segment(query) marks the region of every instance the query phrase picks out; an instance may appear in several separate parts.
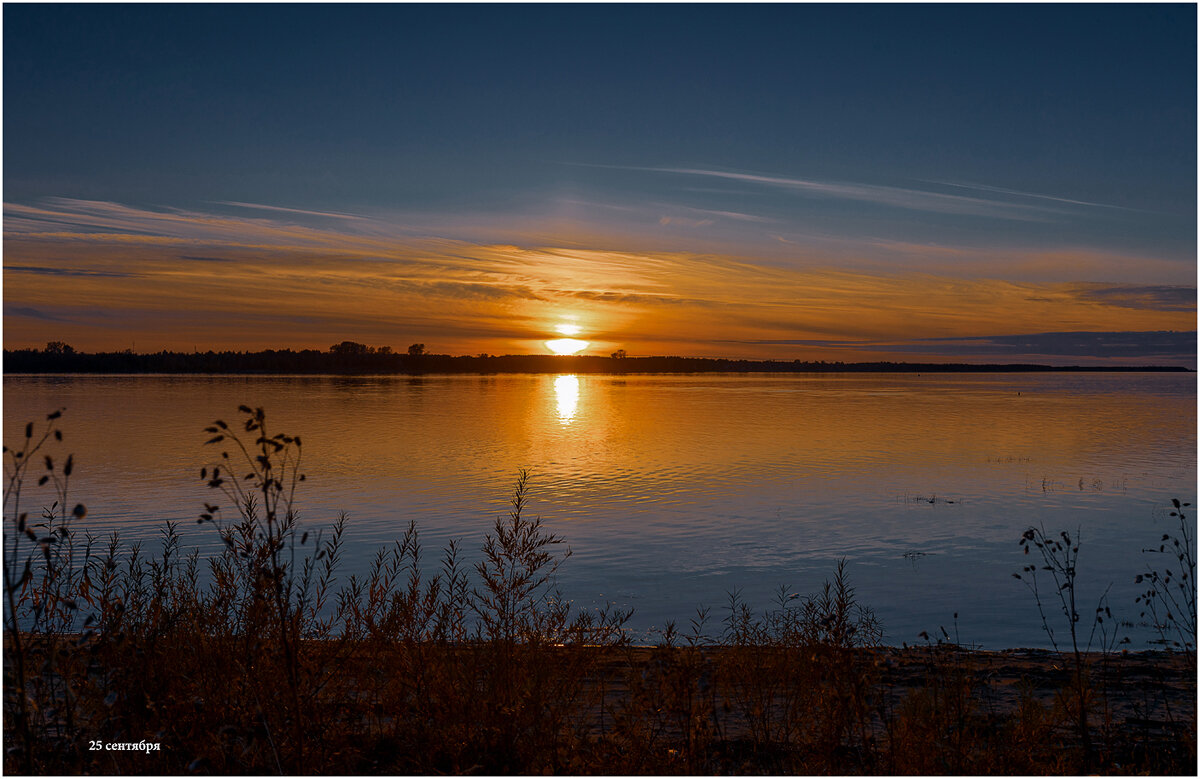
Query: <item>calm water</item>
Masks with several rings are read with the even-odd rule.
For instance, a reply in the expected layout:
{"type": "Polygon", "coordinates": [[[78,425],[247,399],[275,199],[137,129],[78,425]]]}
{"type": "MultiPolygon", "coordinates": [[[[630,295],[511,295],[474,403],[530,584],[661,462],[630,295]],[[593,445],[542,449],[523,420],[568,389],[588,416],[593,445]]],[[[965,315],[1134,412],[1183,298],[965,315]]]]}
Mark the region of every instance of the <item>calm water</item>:
{"type": "MultiPolygon", "coordinates": [[[[1166,507],[1172,497],[1196,502],[1196,380],[1194,374],[828,375],[317,377],[5,377],[4,441],[17,442],[25,423],[63,406],[64,450],[76,454],[72,497],[89,505],[88,528],[152,542],[164,520],[181,520],[189,542],[211,551],[214,533],[193,523],[212,493],[201,484],[198,469],[218,453],[204,447],[203,427],[218,418],[234,421],[239,403],[265,407],[272,431],[302,435],[307,479],[297,499],[309,527],[326,525],[343,509],[352,516],[345,574],[363,570],[376,550],[417,519],[431,569],[445,540],[460,537],[473,552],[504,506],[519,468],[532,470],[532,510],[568,542],[575,555],[561,568],[560,585],[581,608],[609,602],[636,610],[631,626],[646,634],[673,618],[685,626],[700,605],[711,606],[715,632],[732,588],[763,607],[783,584],[789,592],[812,593],[845,556],[862,601],[876,609],[890,643],[917,642],[920,631],[957,630],[962,641],[991,647],[1047,645],[1031,595],[1011,574],[1027,562],[1016,542],[1029,524],[1081,532],[1080,584],[1087,605],[1111,582],[1110,604],[1116,616],[1136,619],[1134,577],[1148,562],[1141,551],[1173,528],[1166,507]]],[[[1127,631],[1138,645],[1148,636],[1136,627],[1127,631]]]]}

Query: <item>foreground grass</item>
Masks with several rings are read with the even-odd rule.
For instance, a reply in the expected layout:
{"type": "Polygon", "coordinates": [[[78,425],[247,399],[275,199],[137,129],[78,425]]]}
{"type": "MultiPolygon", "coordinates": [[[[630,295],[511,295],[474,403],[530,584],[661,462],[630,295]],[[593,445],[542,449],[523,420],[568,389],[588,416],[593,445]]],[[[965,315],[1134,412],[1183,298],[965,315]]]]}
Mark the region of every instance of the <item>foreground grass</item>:
{"type": "MultiPolygon", "coordinates": [[[[127,640],[121,648],[88,647],[93,679],[84,683],[61,659],[55,672],[75,689],[73,728],[64,709],[47,710],[34,741],[34,773],[290,773],[344,774],[471,773],[721,774],[725,773],[876,774],[1075,774],[1084,758],[1060,690],[1071,681],[1053,657],[967,652],[948,647],[901,650],[773,650],[762,647],[544,647],[505,658],[496,646],[382,646],[368,640],[334,647],[303,645],[302,711],[297,721],[275,664],[238,662],[244,648],[182,639],[153,646],[127,640]],[[92,737],[107,742],[152,742],[162,745],[157,752],[89,750],[92,737]],[[507,694],[496,687],[506,663],[521,679],[507,694]]],[[[1185,678],[1179,655],[1134,653],[1112,664],[1110,678],[1095,677],[1119,716],[1095,720],[1096,768],[1101,773],[1189,774],[1196,760],[1190,722],[1185,714],[1191,694],[1170,677],[1185,678]]],[[[35,647],[30,656],[45,660],[57,647],[35,647]]],[[[9,773],[20,773],[19,754],[10,754],[9,773]]]]}
{"type": "Polygon", "coordinates": [[[337,580],[344,518],[325,537],[300,530],[291,505],[300,474],[300,439],[268,433],[262,411],[246,409],[237,432],[221,421],[207,431],[224,452],[201,476],[237,515],[225,523],[216,504],[200,515],[224,541],[224,553],[208,561],[184,555],[170,525],[158,555],[78,535],[70,526],[87,513],[81,505],[66,509],[71,463],[56,464],[41,448],[57,438],[55,418],[10,455],[6,493],[5,772],[30,774],[137,773],[298,774],[486,773],[709,774],[717,773],[900,774],[1192,773],[1195,766],[1195,650],[1153,653],[978,653],[941,642],[903,651],[878,646],[882,632],[871,611],[857,602],[843,563],[821,591],[755,614],[733,597],[725,618],[712,624],[704,611],[682,632],[669,625],[658,647],[629,646],[621,612],[575,612],[552,588],[562,542],[524,514],[527,479],[518,480],[509,512],[484,539],[482,561],[467,567],[452,543],[433,567],[424,562],[416,528],[377,556],[366,576],[337,580]],[[21,511],[21,489],[37,472],[58,498],[35,522],[21,511]]]}

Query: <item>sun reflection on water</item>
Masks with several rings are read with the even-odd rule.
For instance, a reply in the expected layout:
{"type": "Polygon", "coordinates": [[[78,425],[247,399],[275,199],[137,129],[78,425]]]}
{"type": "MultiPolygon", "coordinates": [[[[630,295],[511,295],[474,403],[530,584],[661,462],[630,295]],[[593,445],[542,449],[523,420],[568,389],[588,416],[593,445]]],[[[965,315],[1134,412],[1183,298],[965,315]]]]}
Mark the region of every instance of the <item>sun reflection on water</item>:
{"type": "Polygon", "coordinates": [[[564,424],[569,424],[574,418],[578,404],[579,392],[579,381],[576,375],[563,375],[555,378],[554,385],[557,401],[557,411],[560,421],[564,424]]]}

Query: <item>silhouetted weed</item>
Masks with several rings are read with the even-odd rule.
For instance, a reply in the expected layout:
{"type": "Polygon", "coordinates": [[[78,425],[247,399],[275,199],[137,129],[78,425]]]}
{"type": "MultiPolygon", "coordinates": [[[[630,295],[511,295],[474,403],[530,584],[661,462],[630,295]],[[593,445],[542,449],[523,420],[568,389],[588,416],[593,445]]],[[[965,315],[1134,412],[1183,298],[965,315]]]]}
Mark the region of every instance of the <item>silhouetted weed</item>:
{"type": "MultiPolygon", "coordinates": [[[[27,428],[20,447],[5,449],[5,771],[29,774],[138,773],[185,774],[604,773],[1066,773],[1080,770],[1186,772],[1194,765],[1195,685],[1144,706],[1138,731],[1101,727],[1103,750],[1088,749],[1091,655],[1081,644],[1074,594],[1078,542],[1031,529],[1022,542],[1038,551],[1056,590],[1041,596],[1032,570],[1022,571],[1040,601],[1059,600],[1071,638],[1075,673],[1059,677],[1048,661],[1028,661],[1018,696],[1003,706],[995,670],[1009,655],[968,651],[947,631],[921,649],[883,648],[880,622],[856,597],[845,559],[819,591],[808,596],[780,589],[773,607],[755,614],[734,591],[723,621],[701,608],[682,632],[669,623],[657,647],[630,645],[623,611],[575,611],[555,588],[555,573],[570,553],[527,509],[530,476],[519,473],[508,511],[483,539],[480,562],[468,565],[454,540],[428,565],[415,522],[356,575],[340,573],[348,518],[343,514],[327,527],[305,528],[296,510],[302,448],[300,437],[269,433],[264,410],[242,406],[237,425],[218,421],[205,430],[215,461],[199,472],[217,497],[198,517],[222,542],[207,560],[182,548],[177,526],[168,522],[153,553],[76,531],[88,511],[67,498],[74,459],[58,454],[60,411],[27,428]],[[1083,748],[1074,752],[1063,734],[1064,716],[1037,696],[1046,688],[1068,702],[1083,748]],[[1181,707],[1192,732],[1156,717],[1163,705],[1181,707]],[[31,489],[45,502],[41,512],[29,513],[31,489]]],[[[1181,504],[1175,503],[1182,530],[1159,549],[1176,557],[1170,568],[1145,574],[1145,608],[1167,642],[1195,663],[1194,549],[1181,504]]],[[[1104,602],[1093,619],[1107,658],[1115,646],[1109,609],[1104,602]]],[[[1175,662],[1147,656],[1141,666],[1175,662]]]]}

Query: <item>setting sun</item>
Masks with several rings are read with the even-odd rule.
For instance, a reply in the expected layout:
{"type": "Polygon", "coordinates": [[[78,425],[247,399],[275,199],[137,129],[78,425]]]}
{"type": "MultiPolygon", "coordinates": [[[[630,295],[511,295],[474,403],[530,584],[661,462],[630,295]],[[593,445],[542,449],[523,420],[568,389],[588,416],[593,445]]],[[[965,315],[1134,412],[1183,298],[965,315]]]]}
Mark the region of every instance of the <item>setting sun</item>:
{"type": "Polygon", "coordinates": [[[546,347],[556,354],[561,355],[569,355],[577,353],[589,345],[587,341],[569,338],[545,341],[546,347]]]}

